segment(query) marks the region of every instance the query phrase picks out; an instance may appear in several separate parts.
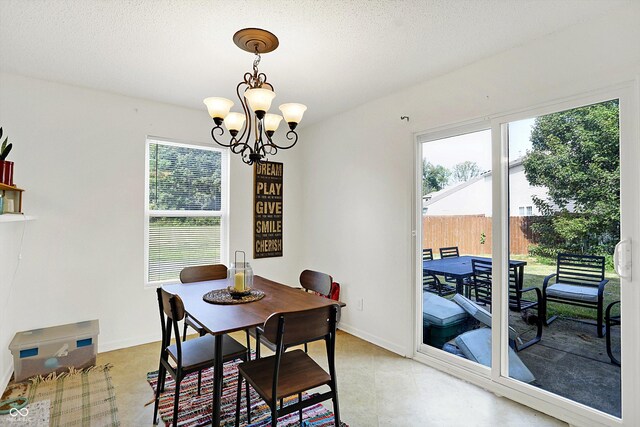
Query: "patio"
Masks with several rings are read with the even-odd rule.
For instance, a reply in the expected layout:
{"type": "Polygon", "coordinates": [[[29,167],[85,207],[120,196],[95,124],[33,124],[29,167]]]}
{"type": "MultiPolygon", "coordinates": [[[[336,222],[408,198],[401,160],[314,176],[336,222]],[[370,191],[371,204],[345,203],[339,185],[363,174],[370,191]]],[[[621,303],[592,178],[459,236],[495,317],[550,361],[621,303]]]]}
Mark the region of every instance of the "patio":
{"type": "MultiPolygon", "coordinates": [[[[611,363],[606,351],[605,338],[598,338],[595,334],[595,328],[592,324],[564,318],[560,318],[543,329],[542,341],[518,353],[519,357],[534,375],[537,379],[532,385],[618,417],[621,415],[621,394],[620,367],[611,363]]],[[[510,312],[509,321],[511,326],[520,331],[525,331],[523,339],[527,340],[535,336],[535,327],[526,325],[519,313],[510,312]]],[[[620,327],[614,327],[611,332],[613,355],[619,357],[620,339],[620,327]]]]}

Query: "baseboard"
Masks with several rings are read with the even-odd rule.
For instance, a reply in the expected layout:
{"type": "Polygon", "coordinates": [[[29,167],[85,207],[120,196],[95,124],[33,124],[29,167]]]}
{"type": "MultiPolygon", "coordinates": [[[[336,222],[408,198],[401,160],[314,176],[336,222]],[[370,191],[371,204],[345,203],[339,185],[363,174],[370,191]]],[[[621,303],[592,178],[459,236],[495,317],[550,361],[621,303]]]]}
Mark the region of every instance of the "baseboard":
{"type": "Polygon", "coordinates": [[[121,340],[117,340],[105,342],[99,341],[98,346],[98,352],[100,353],[117,350],[158,341],[161,340],[159,336],[155,334],[142,337],[129,338],[121,340]]]}
{"type": "Polygon", "coordinates": [[[3,393],[6,388],[10,380],[13,373],[14,368],[13,364],[13,360],[11,360],[8,366],[6,371],[5,371],[0,379],[0,395],[3,393]]]}
{"type": "Polygon", "coordinates": [[[408,355],[410,352],[404,347],[391,342],[377,336],[361,330],[344,323],[340,321],[339,329],[350,334],[376,345],[399,355],[403,357],[409,357],[408,355]]]}

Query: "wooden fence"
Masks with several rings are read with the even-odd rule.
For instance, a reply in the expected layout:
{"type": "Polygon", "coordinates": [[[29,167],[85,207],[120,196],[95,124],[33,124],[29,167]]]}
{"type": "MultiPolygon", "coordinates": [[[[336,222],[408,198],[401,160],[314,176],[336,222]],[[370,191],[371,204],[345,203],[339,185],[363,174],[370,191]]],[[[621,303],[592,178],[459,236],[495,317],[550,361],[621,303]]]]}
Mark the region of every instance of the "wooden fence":
{"type": "MultiPolygon", "coordinates": [[[[462,216],[423,216],[423,248],[432,248],[435,256],[439,253],[438,248],[457,245],[461,254],[490,254],[492,250],[492,218],[481,215],[466,215],[462,216]]],[[[510,233],[510,254],[528,254],[529,245],[536,243],[531,227],[538,217],[537,216],[510,217],[509,229],[510,233]]]]}

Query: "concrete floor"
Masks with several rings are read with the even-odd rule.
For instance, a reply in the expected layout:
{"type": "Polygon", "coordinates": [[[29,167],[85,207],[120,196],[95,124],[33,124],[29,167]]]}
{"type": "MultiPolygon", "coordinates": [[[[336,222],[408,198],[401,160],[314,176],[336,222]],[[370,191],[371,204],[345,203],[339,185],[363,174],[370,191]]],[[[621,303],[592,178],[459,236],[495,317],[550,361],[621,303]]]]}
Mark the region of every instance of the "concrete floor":
{"type": "MultiPolygon", "coordinates": [[[[487,391],[417,362],[401,357],[339,330],[337,341],[337,366],[338,386],[342,419],[352,427],[401,426],[565,426],[563,422],[504,398],[500,398],[487,391]]],[[[113,363],[112,376],[116,392],[120,418],[123,426],[143,426],[152,424],[153,405],[143,406],[153,398],[151,389],[146,381],[146,373],[157,369],[159,342],[98,354],[98,364],[113,363]]],[[[315,343],[310,346],[309,352],[321,365],[326,366],[325,344],[315,343]]],[[[244,338],[243,334],[237,337],[241,343],[244,338]]],[[[331,402],[326,405],[331,410],[331,402]]]]}

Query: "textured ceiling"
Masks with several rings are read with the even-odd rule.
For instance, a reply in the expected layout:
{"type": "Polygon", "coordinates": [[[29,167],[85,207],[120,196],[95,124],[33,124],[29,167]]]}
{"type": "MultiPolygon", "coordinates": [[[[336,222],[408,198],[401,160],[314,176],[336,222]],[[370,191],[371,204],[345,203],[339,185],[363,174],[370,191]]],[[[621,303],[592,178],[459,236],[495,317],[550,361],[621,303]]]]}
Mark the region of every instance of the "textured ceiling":
{"type": "Polygon", "coordinates": [[[278,50],[263,56],[260,68],[274,85],[277,95],[275,103],[300,102],[309,106],[304,122],[311,123],[379,97],[601,14],[634,0],[424,0],[416,1],[348,0],[242,1],[237,0],[111,1],[48,1],[0,0],[0,71],[15,73],[88,87],[205,110],[202,99],[208,96],[223,96],[235,100],[235,86],[251,68],[253,56],[237,48],[231,39],[236,30],[246,27],[261,27],[275,33],[281,42],[278,50]]]}

